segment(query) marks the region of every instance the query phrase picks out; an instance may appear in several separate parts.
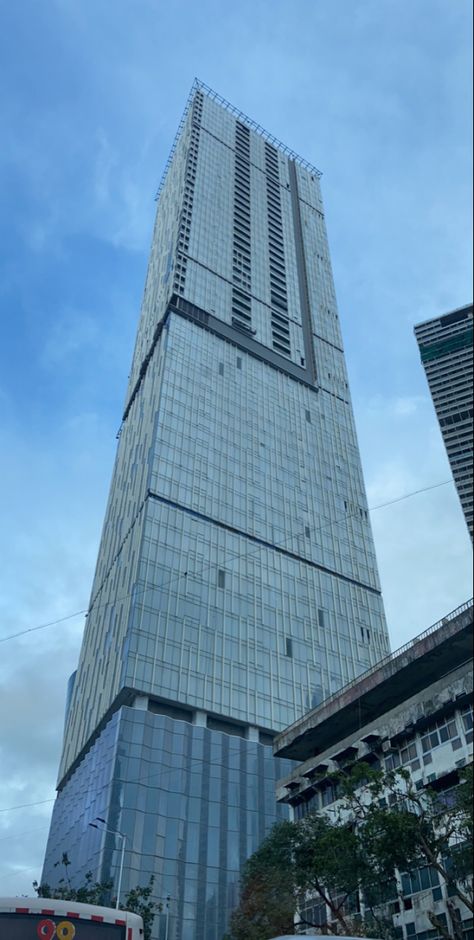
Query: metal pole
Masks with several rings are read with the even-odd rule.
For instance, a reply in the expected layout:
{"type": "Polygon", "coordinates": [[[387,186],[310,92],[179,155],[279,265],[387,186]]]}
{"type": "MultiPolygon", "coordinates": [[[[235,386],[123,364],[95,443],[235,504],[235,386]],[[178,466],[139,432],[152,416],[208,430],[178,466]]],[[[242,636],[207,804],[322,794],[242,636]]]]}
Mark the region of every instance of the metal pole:
{"type": "Polygon", "coordinates": [[[118,830],[113,830],[107,827],[105,824],[105,819],[96,816],[97,821],[105,825],[102,826],[98,826],[96,822],[89,822],[89,826],[103,832],[112,834],[116,836],[118,835],[122,840],[121,856],[116,901],[116,909],[119,909],[119,904],[123,871],[126,840],[126,836],[118,830]]]}
{"type": "Polygon", "coordinates": [[[122,839],[121,859],[120,864],[117,892],[116,905],[116,909],[119,909],[119,903],[121,888],[123,870],[124,864],[124,860],[126,841],[126,837],[124,834],[117,832],[116,834],[120,835],[122,839]]]}

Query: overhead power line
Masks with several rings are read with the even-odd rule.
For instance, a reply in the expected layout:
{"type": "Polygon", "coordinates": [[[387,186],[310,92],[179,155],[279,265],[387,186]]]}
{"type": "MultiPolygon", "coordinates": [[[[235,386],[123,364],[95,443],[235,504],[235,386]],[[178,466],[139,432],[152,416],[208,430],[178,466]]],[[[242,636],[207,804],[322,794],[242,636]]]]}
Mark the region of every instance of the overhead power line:
{"type": "MultiPolygon", "coordinates": [[[[174,767],[160,768],[159,770],[150,772],[146,775],[140,774],[139,778],[127,780],[127,784],[139,784],[144,785],[158,777],[163,780],[175,774],[182,775],[184,770],[180,766],[174,767]]],[[[192,772],[196,768],[201,768],[205,766],[211,767],[215,766],[215,761],[211,759],[192,757],[187,764],[187,768],[188,772],[192,772]]],[[[1,808],[0,812],[10,812],[27,807],[33,807],[47,803],[55,802],[56,797],[44,800],[31,803],[1,808]]],[[[76,797],[79,798],[85,794],[88,790],[87,784],[82,788],[77,791],[76,797]]],[[[174,787],[173,792],[177,792],[174,787]]]]}
{"type": "Polygon", "coordinates": [[[50,627],[74,618],[87,612],[86,608],[57,619],[17,632],[6,637],[0,638],[0,642],[4,642],[8,640],[50,627]]]}
{"type": "Polygon", "coordinates": [[[0,808],[0,812],[7,812],[19,809],[36,806],[48,803],[54,802],[55,798],[50,798],[50,799],[23,804],[20,804],[12,807],[0,808]]]}
{"type": "Polygon", "coordinates": [[[453,483],[454,479],[449,479],[444,481],[437,483],[431,485],[394,498],[388,501],[369,508],[369,513],[377,510],[394,504],[416,495],[442,487],[449,483],[453,483]]]}
{"type": "MultiPolygon", "coordinates": [[[[86,615],[88,611],[87,607],[80,610],[60,618],[32,627],[17,632],[0,638],[1,643],[56,625],[82,615],[86,615]]],[[[401,495],[378,505],[368,508],[368,512],[374,512],[378,510],[400,502],[412,497],[442,487],[455,481],[451,478],[401,495]]],[[[345,512],[342,516],[325,524],[324,526],[318,527],[318,531],[338,524],[343,521],[348,519],[352,514],[345,512]]],[[[160,589],[162,589],[174,581],[182,577],[187,573],[183,573],[160,585],[160,589]]],[[[276,546],[281,548],[288,541],[298,537],[303,532],[290,535],[288,539],[276,546]]],[[[120,596],[115,600],[118,601],[125,599],[130,596],[132,592],[120,596]]],[[[94,605],[95,610],[111,603],[108,601],[103,604],[94,605]]],[[[233,561],[245,553],[235,555],[234,552],[233,561]]],[[[246,557],[254,552],[245,552],[246,557]]],[[[144,588],[143,592],[150,589],[144,588]]],[[[203,568],[200,573],[207,569],[203,568]]]]}
{"type": "Polygon", "coordinates": [[[11,842],[11,841],[30,835],[35,834],[39,832],[43,832],[49,828],[49,823],[39,828],[32,829],[18,833],[10,833],[6,836],[0,837],[0,842],[7,841],[11,842]]]}

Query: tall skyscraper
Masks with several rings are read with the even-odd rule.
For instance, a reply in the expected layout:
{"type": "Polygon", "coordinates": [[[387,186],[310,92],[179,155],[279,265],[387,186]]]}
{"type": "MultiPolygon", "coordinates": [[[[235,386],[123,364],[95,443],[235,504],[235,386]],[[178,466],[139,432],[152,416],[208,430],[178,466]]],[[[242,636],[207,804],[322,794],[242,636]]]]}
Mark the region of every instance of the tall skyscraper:
{"type": "Polygon", "coordinates": [[[440,317],[421,323],[415,327],[415,334],[454,479],[471,538],[473,533],[473,307],[472,303],[440,317]]]}
{"type": "Polygon", "coordinates": [[[222,940],[229,913],[237,900],[240,867],[276,819],[275,780],[287,770],[273,760],[272,736],[388,652],[388,640],[340,333],[317,171],[201,83],[195,82],[159,190],[155,230],[117,454],[79,665],[69,693],[59,784],[43,875],[52,884],[58,879],[55,863],[67,850],[73,878],[79,881],[89,868],[101,879],[116,876],[121,847],[125,845],[124,889],[155,876],[156,897],[171,900],[156,924],[155,936],[169,940],[222,940]],[[106,833],[88,825],[98,817],[105,821],[106,833]]]}

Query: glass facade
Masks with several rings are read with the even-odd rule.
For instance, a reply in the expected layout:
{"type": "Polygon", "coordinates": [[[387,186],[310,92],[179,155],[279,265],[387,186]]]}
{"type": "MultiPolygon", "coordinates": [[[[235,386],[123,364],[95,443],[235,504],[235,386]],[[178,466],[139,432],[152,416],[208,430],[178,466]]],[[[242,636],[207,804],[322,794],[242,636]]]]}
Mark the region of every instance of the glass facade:
{"type": "Polygon", "coordinates": [[[236,725],[231,734],[137,708],[123,707],[117,711],[57,799],[46,863],[42,879],[54,885],[59,875],[54,863],[53,846],[67,846],[77,883],[91,868],[100,880],[114,880],[116,885],[121,853],[121,839],[87,825],[98,816],[107,819],[109,829],[118,830],[126,836],[123,893],[139,884],[147,884],[151,876],[155,878],[156,896],[165,905],[155,924],[156,940],[222,940],[229,914],[238,901],[239,872],[244,861],[257,847],[277,817],[287,816],[284,807],[275,808],[275,788],[278,777],[291,769],[290,761],[274,760],[271,746],[244,738],[236,725]]]}
{"type": "Polygon", "coordinates": [[[273,735],[388,653],[388,641],[336,307],[319,188],[319,174],[199,84],[192,91],[160,195],[143,305],[79,666],[70,691],[57,798],[45,866],[45,878],[62,852],[77,849],[72,875],[78,879],[89,867],[108,878],[114,864],[87,824],[96,814],[127,835],[125,876],[130,886],[154,873],[157,898],[172,898],[166,920],[169,940],[221,940],[236,894],[239,867],[278,815],[273,795],[276,772],[270,746],[273,735]],[[162,769],[177,786],[161,785],[162,769]]]}

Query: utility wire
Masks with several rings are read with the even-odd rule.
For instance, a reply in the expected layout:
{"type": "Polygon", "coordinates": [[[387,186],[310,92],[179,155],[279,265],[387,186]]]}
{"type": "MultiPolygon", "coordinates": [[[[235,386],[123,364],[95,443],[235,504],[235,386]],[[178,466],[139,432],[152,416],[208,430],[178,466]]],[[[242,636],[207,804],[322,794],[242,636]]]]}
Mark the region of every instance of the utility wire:
{"type": "MultiPolygon", "coordinates": [[[[87,608],[84,608],[61,618],[41,624],[2,638],[0,638],[0,643],[65,622],[69,620],[87,613],[87,608]]],[[[385,502],[369,508],[368,511],[373,512],[378,510],[400,502],[412,497],[441,487],[453,482],[453,480],[449,479],[401,495],[385,502]]],[[[50,799],[23,804],[19,804],[11,807],[0,808],[0,812],[11,812],[19,809],[28,808],[55,802],[55,797],[50,799]]],[[[143,783],[157,776],[166,776],[169,774],[178,772],[179,768],[170,768],[166,771],[161,770],[137,781],[143,783]]],[[[333,525],[337,525],[340,522],[349,518],[351,514],[346,513],[341,518],[327,523],[325,526],[319,527],[318,531],[333,525]]],[[[42,827],[42,829],[36,829],[17,835],[27,835],[33,832],[43,831],[46,827],[42,827]]],[[[198,760],[199,766],[213,763],[208,761],[198,760]]],[[[289,537],[286,541],[295,538],[304,533],[298,533],[289,537]]],[[[132,595],[131,592],[115,600],[120,600],[132,595]]],[[[21,871],[34,870],[36,866],[29,868],[22,868],[21,871]]],[[[112,602],[108,601],[101,605],[97,605],[97,607],[106,606],[112,602]]],[[[180,575],[171,580],[178,580],[184,575],[180,575]]],[[[159,587],[165,587],[172,582],[167,582],[159,587]]],[[[254,554],[251,552],[246,552],[245,555],[254,554]]],[[[144,588],[143,591],[149,590],[149,588],[144,588]]],[[[207,569],[202,569],[198,574],[207,569]]],[[[236,555],[237,558],[242,556],[236,555]]]]}
{"type": "MultiPolygon", "coordinates": [[[[215,767],[215,761],[194,756],[190,758],[186,764],[186,768],[179,767],[170,767],[153,771],[146,776],[141,775],[135,779],[127,779],[126,783],[131,785],[136,784],[145,784],[157,777],[166,778],[173,774],[178,773],[182,775],[185,769],[191,773],[204,766],[215,767]]],[[[1,808],[0,812],[9,812],[28,807],[33,807],[48,803],[55,802],[56,797],[27,804],[22,804],[9,807],[1,808]]],[[[87,785],[83,789],[79,789],[76,793],[76,798],[81,796],[88,791],[87,785]]],[[[188,794],[179,793],[182,796],[187,796],[188,794]]],[[[167,792],[177,792],[174,789],[167,792]]]]}
{"type": "MultiPolygon", "coordinates": [[[[38,631],[88,613],[88,608],[84,608],[61,618],[23,630],[13,634],[0,638],[1,643],[38,631]]],[[[412,497],[441,487],[454,482],[452,478],[401,495],[383,503],[368,508],[368,512],[373,512],[405,500],[412,497]]],[[[183,572],[164,583],[144,588],[140,591],[135,590],[119,596],[113,601],[107,601],[97,605],[93,604],[90,610],[106,607],[113,603],[117,603],[133,595],[136,597],[140,594],[152,589],[162,589],[185,576],[188,572],[183,572]]],[[[326,523],[312,531],[317,532],[338,524],[356,514],[354,513],[344,513],[341,517],[326,523]]],[[[235,560],[240,557],[247,557],[259,551],[263,546],[259,545],[257,549],[227,556],[226,561],[235,560]]],[[[274,547],[281,548],[289,541],[304,535],[303,531],[292,535],[274,547]]],[[[207,566],[192,574],[201,574],[212,566],[207,566]]]]}
{"type": "MultiPolygon", "coordinates": [[[[20,873],[28,871],[36,871],[42,868],[43,860],[32,866],[15,868],[15,870],[8,872],[1,877],[5,880],[17,875],[20,873]]],[[[17,896],[20,897],[25,897],[25,895],[24,894],[17,896]]]]}
{"type": "Polygon", "coordinates": [[[31,807],[48,803],[54,802],[55,798],[24,804],[20,804],[12,807],[2,808],[1,807],[0,812],[6,812],[24,808],[31,807]]]}
{"type": "Polygon", "coordinates": [[[0,842],[6,841],[10,841],[16,839],[32,834],[39,832],[43,832],[49,828],[49,824],[35,829],[24,831],[20,833],[11,833],[8,835],[0,838],[0,842]]]}
{"type": "Polygon", "coordinates": [[[453,483],[454,479],[449,479],[411,492],[392,499],[386,502],[377,505],[370,508],[368,511],[371,512],[378,510],[402,501],[413,496],[432,490],[442,487],[449,483],[453,483]]]}
{"type": "Polygon", "coordinates": [[[63,617],[34,627],[29,628],[6,637],[0,638],[0,642],[2,642],[22,636],[32,632],[38,631],[46,628],[69,620],[86,613],[87,609],[86,608],[63,617]]]}

